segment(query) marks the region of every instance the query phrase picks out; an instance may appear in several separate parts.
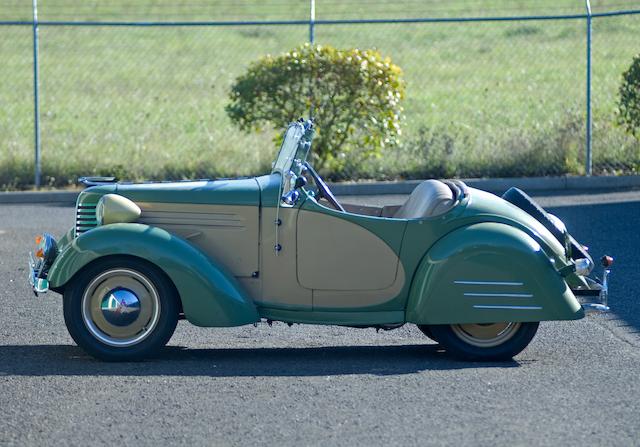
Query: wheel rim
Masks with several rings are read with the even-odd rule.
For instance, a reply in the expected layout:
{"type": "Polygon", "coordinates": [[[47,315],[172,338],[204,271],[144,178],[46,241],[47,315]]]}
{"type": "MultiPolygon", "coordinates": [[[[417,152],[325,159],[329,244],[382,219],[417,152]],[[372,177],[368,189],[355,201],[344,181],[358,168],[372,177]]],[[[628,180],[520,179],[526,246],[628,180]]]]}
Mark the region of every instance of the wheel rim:
{"type": "Polygon", "coordinates": [[[484,348],[489,348],[501,345],[513,337],[521,326],[521,323],[507,322],[503,323],[471,324],[450,325],[454,334],[463,341],[473,346],[484,348]]]}
{"type": "Polygon", "coordinates": [[[160,302],[158,293],[151,281],[137,271],[126,269],[112,269],[102,273],[92,280],[86,288],[82,300],[82,318],[91,335],[103,343],[111,346],[122,347],[131,346],[141,342],[151,334],[157,325],[160,314],[160,302]]]}

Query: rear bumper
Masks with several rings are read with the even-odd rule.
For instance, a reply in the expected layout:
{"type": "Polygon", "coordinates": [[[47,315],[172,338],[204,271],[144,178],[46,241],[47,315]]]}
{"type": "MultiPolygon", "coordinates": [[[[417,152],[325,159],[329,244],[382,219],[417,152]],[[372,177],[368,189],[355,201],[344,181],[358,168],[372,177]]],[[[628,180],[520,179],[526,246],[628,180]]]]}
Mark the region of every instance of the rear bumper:
{"type": "Polygon", "coordinates": [[[596,312],[600,313],[605,312],[609,312],[610,308],[608,303],[609,295],[609,283],[610,269],[605,267],[603,271],[601,282],[598,282],[590,278],[585,278],[587,281],[588,287],[571,290],[578,299],[585,313],[592,313],[596,312]]]}

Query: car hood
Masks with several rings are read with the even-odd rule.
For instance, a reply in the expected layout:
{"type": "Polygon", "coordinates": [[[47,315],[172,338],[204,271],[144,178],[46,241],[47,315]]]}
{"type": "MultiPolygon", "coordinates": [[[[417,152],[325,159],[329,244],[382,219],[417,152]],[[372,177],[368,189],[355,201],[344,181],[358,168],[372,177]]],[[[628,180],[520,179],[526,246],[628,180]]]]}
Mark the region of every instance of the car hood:
{"type": "Polygon", "coordinates": [[[192,181],[144,183],[121,183],[100,185],[89,188],[82,192],[79,198],[78,205],[88,200],[95,203],[101,195],[112,193],[124,196],[135,202],[149,202],[230,205],[249,205],[258,206],[260,202],[260,190],[256,178],[242,178],[238,179],[229,179],[192,181]]]}

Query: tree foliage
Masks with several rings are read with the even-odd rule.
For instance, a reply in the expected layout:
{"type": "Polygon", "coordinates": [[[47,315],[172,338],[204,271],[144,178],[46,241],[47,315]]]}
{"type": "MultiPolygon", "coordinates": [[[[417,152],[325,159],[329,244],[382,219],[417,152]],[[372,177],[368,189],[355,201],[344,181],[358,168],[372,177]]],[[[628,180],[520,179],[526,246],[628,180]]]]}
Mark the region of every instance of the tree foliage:
{"type": "Polygon", "coordinates": [[[619,123],[624,126],[627,131],[638,138],[640,138],[640,53],[633,60],[631,65],[627,71],[623,73],[623,80],[619,90],[619,100],[618,105],[619,119],[619,123]]]}
{"type": "Polygon", "coordinates": [[[250,65],[246,73],[237,78],[230,93],[230,102],[225,108],[232,121],[245,131],[259,130],[266,125],[278,130],[283,129],[289,122],[312,113],[317,129],[312,149],[317,167],[338,168],[342,166],[347,155],[355,150],[366,155],[379,155],[382,148],[396,143],[401,132],[400,128],[402,108],[400,104],[405,90],[401,69],[375,50],[346,49],[341,50],[328,46],[306,44],[279,56],[266,56],[250,65]]]}

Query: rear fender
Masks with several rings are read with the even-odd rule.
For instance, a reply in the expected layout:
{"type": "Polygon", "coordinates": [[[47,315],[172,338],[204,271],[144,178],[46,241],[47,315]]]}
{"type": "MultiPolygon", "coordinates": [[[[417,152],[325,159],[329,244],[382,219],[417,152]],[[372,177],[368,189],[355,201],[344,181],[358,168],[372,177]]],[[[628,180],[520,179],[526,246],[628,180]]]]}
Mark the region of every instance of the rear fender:
{"type": "Polygon", "coordinates": [[[476,224],[455,230],[438,241],[426,254],[414,275],[407,307],[407,321],[419,324],[441,324],[486,323],[512,321],[529,322],[547,320],[569,320],[582,318],[585,313],[562,277],[556,270],[552,261],[533,238],[522,231],[507,224],[489,223],[476,224]]]}
{"type": "Polygon", "coordinates": [[[51,289],[63,289],[83,267],[102,257],[116,255],[134,256],[149,261],[164,271],[174,284],[180,296],[185,316],[191,323],[200,326],[234,326],[257,322],[259,318],[256,308],[251,299],[247,297],[233,276],[186,241],[160,228],[134,223],[119,223],[96,228],[84,233],[75,239],[60,252],[47,275],[51,289]]]}

